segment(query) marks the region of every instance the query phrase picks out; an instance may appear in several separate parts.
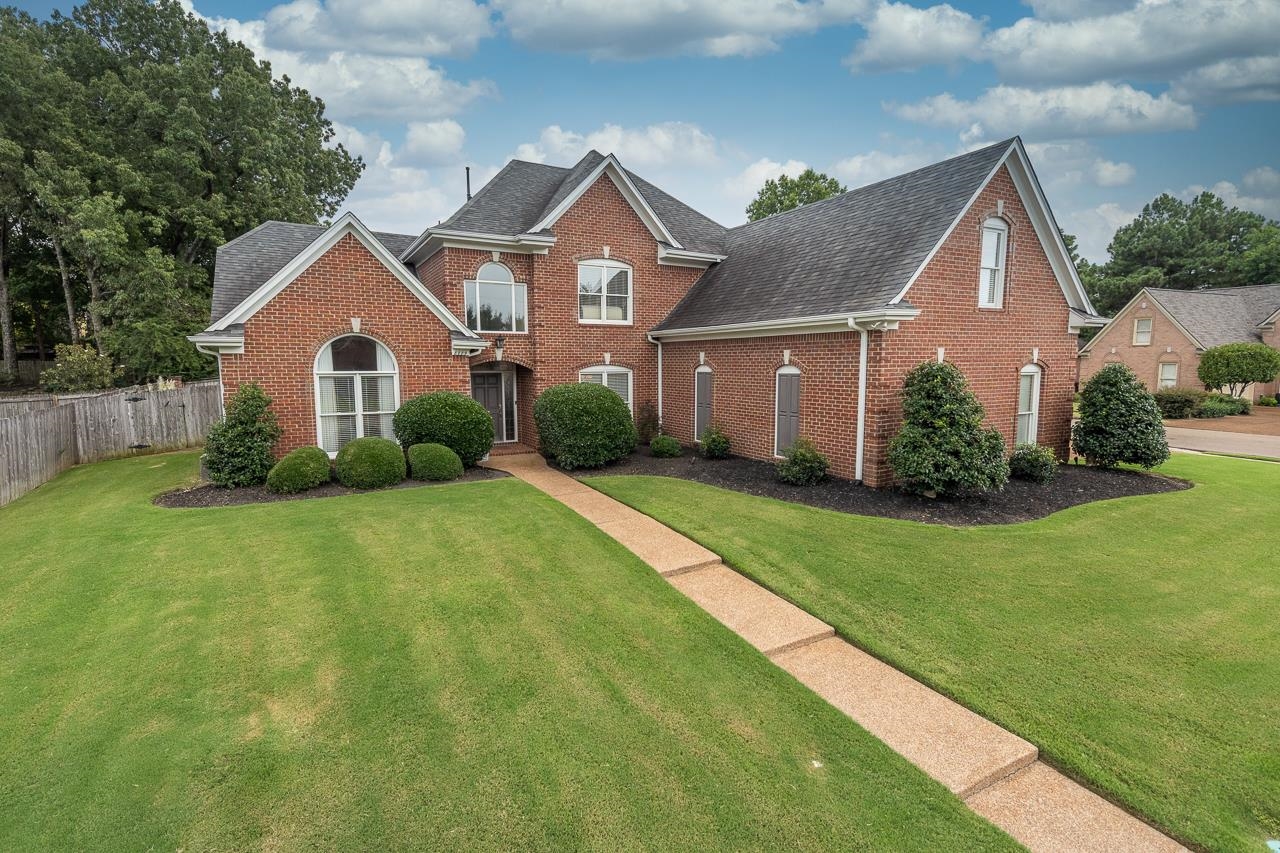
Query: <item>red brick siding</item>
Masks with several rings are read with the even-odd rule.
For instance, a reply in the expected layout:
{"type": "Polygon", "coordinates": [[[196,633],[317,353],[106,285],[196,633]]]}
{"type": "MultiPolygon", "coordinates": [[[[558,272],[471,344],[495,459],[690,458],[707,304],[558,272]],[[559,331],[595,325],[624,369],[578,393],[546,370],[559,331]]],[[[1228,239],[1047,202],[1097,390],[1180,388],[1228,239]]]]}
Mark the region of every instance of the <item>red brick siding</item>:
{"type": "Polygon", "coordinates": [[[258,382],[272,398],[272,407],[283,429],[276,455],[317,443],[313,363],[321,347],[331,339],[351,331],[351,318],[361,319],[361,333],[379,340],[391,350],[398,363],[401,401],[426,391],[445,389],[470,392],[467,358],[452,356],[448,329],[354,237],[347,235],[246,322],[244,354],[221,356],[222,379],[227,400],[243,382],[258,382]]]}

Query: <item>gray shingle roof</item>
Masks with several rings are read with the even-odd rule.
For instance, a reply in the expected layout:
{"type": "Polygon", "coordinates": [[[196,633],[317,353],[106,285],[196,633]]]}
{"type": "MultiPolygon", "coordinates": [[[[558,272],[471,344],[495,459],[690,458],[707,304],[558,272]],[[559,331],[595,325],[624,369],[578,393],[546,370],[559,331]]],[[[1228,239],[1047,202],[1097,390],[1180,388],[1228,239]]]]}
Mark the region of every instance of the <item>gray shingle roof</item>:
{"type": "MultiPolygon", "coordinates": [[[[231,311],[327,230],[325,226],[268,221],[218,248],[216,254],[211,312],[211,322],[215,322],[231,311]]],[[[374,236],[397,257],[415,238],[410,235],[375,232],[374,236]]]]}
{"type": "Polygon", "coordinates": [[[1150,295],[1206,348],[1237,342],[1255,342],[1261,339],[1258,327],[1280,308],[1280,284],[1263,285],[1191,291],[1171,289],[1147,289],[1150,295]]]}
{"type": "Polygon", "coordinates": [[[709,270],[655,330],[672,330],[836,314],[884,307],[900,292],[1012,144],[1011,139],[912,172],[728,230],[725,260],[709,270]]]}

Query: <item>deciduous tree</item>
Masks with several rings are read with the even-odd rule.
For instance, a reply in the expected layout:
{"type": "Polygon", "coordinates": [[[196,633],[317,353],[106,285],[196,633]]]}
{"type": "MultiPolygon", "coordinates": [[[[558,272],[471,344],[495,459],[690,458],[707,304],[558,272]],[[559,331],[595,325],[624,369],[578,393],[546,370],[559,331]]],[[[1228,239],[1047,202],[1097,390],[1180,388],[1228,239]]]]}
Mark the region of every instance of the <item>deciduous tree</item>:
{"type": "Polygon", "coordinates": [[[776,179],[768,179],[746,210],[749,220],[753,221],[842,193],[847,190],[838,180],[809,168],[793,179],[785,174],[776,179]]]}

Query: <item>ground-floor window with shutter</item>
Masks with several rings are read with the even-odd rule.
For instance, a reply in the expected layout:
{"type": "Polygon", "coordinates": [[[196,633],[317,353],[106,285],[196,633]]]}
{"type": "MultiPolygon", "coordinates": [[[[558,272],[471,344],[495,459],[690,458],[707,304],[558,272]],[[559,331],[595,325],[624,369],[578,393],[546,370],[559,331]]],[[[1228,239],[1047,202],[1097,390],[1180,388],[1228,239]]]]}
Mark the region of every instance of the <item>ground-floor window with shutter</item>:
{"type": "Polygon", "coordinates": [[[1016,419],[1016,444],[1032,444],[1037,442],[1038,434],[1038,417],[1041,377],[1041,369],[1036,365],[1028,365],[1021,370],[1019,380],[1018,407],[1016,419]]]}
{"type": "Polygon", "coordinates": [[[633,375],[630,369],[606,365],[601,365],[583,369],[579,374],[579,382],[601,384],[618,394],[627,404],[629,408],[633,408],[632,401],[632,393],[633,375]]]}
{"type": "Polygon", "coordinates": [[[775,455],[781,456],[794,445],[799,436],[800,386],[800,369],[790,366],[784,366],[776,371],[775,384],[775,455]]]}
{"type": "Polygon", "coordinates": [[[697,368],[695,373],[694,440],[700,442],[705,431],[711,423],[712,403],[713,377],[711,368],[704,365],[697,368]]]}
{"type": "Polygon", "coordinates": [[[392,417],[398,406],[398,372],[395,359],[387,348],[371,338],[359,335],[347,335],[334,340],[321,349],[316,361],[315,372],[318,444],[328,453],[335,454],[345,444],[355,438],[367,436],[393,437],[392,417]]]}

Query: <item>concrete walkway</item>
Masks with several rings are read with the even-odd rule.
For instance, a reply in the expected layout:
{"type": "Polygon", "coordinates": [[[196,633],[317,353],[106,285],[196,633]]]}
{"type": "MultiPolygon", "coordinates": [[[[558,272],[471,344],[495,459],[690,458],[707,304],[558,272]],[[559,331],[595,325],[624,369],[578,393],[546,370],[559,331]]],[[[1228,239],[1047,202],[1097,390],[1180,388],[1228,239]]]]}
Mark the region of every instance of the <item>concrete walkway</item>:
{"type": "Polygon", "coordinates": [[[551,468],[536,454],[497,457],[484,464],[511,473],[567,505],[641,558],[697,604],[800,681],[965,801],[969,806],[1033,851],[1179,851],[1185,849],[1153,828],[1038,761],[1038,748],[835,636],[833,628],[725,566],[716,554],[643,514],[551,468]]]}

